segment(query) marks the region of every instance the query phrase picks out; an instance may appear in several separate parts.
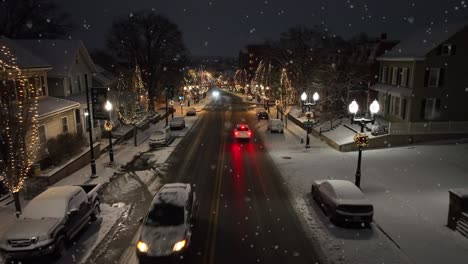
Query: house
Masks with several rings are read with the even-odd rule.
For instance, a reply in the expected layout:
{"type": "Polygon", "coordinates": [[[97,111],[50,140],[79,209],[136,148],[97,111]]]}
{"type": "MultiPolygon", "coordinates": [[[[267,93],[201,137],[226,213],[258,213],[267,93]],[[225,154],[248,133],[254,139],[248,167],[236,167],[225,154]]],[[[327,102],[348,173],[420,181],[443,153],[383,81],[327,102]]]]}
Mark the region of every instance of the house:
{"type": "Polygon", "coordinates": [[[468,50],[464,48],[468,46],[468,23],[461,23],[424,29],[411,35],[411,37],[395,46],[392,50],[377,58],[380,63],[379,82],[370,88],[376,92],[381,108],[381,113],[384,118],[392,122],[431,122],[468,121],[468,76],[465,65],[468,58],[468,50]]]}
{"type": "MultiPolygon", "coordinates": [[[[52,68],[48,73],[47,82],[48,80],[48,95],[72,101],[79,103],[79,107],[75,114],[77,133],[81,134],[88,129],[88,125],[87,118],[93,116],[88,114],[86,94],[87,89],[91,93],[90,89],[93,85],[93,76],[97,71],[96,67],[83,43],[79,40],[57,39],[52,40],[44,39],[22,39],[20,40],[14,40],[25,49],[26,49],[50,64],[52,68]]],[[[92,120],[93,132],[94,140],[100,137],[101,133],[101,128],[100,123],[96,120],[92,120]]]]}
{"type": "MultiPolygon", "coordinates": [[[[79,104],[72,101],[49,96],[48,83],[48,74],[52,69],[52,65],[47,61],[34,54],[20,45],[17,40],[2,37],[0,40],[0,46],[6,46],[16,58],[17,65],[20,69],[22,73],[28,80],[28,85],[33,85],[39,90],[38,107],[38,116],[39,128],[38,128],[40,148],[44,149],[46,141],[63,133],[77,133],[76,111],[79,109],[79,104]]],[[[4,59],[0,55],[0,60],[4,59]]]]}

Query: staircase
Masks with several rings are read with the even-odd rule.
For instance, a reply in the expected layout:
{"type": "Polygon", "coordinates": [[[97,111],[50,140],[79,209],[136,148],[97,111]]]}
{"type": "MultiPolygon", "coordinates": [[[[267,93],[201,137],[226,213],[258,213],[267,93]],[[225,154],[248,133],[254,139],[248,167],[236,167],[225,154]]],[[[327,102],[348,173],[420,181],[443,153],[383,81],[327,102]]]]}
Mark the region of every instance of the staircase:
{"type": "Polygon", "coordinates": [[[468,238],[468,213],[464,212],[463,212],[460,218],[457,222],[456,230],[464,236],[468,238]]]}
{"type": "Polygon", "coordinates": [[[7,193],[9,194],[5,194],[1,196],[0,197],[0,207],[6,207],[10,205],[14,202],[13,195],[12,197],[11,193],[7,193]]]}

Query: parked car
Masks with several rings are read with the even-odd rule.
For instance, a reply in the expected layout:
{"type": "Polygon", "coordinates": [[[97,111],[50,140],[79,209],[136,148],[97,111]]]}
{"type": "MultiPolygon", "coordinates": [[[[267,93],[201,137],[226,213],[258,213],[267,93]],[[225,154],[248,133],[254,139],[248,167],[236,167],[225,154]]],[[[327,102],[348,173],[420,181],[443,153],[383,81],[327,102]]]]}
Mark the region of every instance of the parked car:
{"type": "Polygon", "coordinates": [[[267,120],[269,119],[269,115],[265,110],[261,110],[257,112],[257,116],[258,120],[265,119],[263,120],[267,120]]]}
{"type": "Polygon", "coordinates": [[[234,130],[234,138],[237,140],[242,140],[242,139],[246,140],[250,140],[252,135],[252,133],[247,124],[238,124],[234,130]]]}
{"type": "Polygon", "coordinates": [[[136,252],[140,262],[153,262],[165,258],[176,258],[190,247],[192,231],[192,227],[196,222],[198,210],[196,195],[190,184],[182,183],[166,184],[161,188],[152,201],[148,212],[142,221],[142,225],[139,237],[136,247],[136,252]]]}
{"type": "Polygon", "coordinates": [[[284,125],[282,120],[278,119],[270,119],[268,122],[267,129],[270,133],[274,131],[281,133],[284,133],[284,125]]]}
{"type": "Polygon", "coordinates": [[[196,115],[196,111],[195,107],[189,107],[187,110],[186,115],[188,116],[192,116],[196,115]]]}
{"type": "Polygon", "coordinates": [[[170,122],[169,126],[171,130],[176,129],[181,129],[185,128],[185,121],[184,117],[180,116],[175,116],[170,122]]]}
{"type": "Polygon", "coordinates": [[[43,256],[52,255],[60,257],[66,249],[65,243],[75,237],[78,232],[86,226],[90,220],[94,221],[99,217],[100,211],[100,199],[97,192],[101,185],[81,185],[79,186],[68,186],[52,187],[43,192],[29,202],[18,219],[9,227],[0,240],[0,251],[8,260],[27,259],[43,256]]]}
{"type": "Polygon", "coordinates": [[[343,180],[320,180],[313,183],[311,188],[312,196],[316,202],[320,205],[323,210],[328,216],[332,222],[340,224],[353,223],[364,224],[368,226],[373,221],[373,206],[366,198],[360,189],[351,182],[343,180]]]}
{"type": "Polygon", "coordinates": [[[160,146],[164,146],[167,145],[171,137],[170,131],[169,127],[165,127],[160,129],[159,129],[153,133],[152,134],[149,139],[149,145],[151,148],[160,146]]]}

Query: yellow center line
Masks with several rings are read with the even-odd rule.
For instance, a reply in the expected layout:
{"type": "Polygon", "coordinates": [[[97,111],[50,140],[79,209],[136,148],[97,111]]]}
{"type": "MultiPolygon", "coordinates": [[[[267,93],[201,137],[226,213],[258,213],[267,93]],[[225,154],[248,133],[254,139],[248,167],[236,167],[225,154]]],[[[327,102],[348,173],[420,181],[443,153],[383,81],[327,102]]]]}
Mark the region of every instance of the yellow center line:
{"type": "Polygon", "coordinates": [[[205,252],[208,254],[204,254],[204,259],[203,263],[212,263],[214,257],[216,237],[218,220],[219,204],[219,198],[221,190],[221,181],[223,173],[224,156],[225,154],[224,152],[226,143],[223,139],[223,133],[221,133],[220,139],[224,143],[220,144],[219,153],[221,154],[217,164],[215,179],[215,186],[212,197],[211,202],[209,214],[209,224],[207,238],[205,248],[205,252]]]}

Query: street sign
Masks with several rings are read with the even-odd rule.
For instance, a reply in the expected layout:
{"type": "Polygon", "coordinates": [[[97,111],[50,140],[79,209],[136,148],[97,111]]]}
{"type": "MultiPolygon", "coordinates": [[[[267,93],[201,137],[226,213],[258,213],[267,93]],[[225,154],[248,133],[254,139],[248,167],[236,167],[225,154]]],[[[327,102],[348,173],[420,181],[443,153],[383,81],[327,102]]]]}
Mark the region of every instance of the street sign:
{"type": "Polygon", "coordinates": [[[171,99],[169,103],[171,106],[174,105],[174,101],[172,100],[171,99]]]}
{"type": "Polygon", "coordinates": [[[91,91],[92,105],[92,109],[93,119],[98,120],[108,120],[108,113],[105,109],[105,104],[107,100],[107,93],[108,89],[106,88],[92,88],[91,91]]]}

